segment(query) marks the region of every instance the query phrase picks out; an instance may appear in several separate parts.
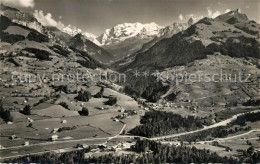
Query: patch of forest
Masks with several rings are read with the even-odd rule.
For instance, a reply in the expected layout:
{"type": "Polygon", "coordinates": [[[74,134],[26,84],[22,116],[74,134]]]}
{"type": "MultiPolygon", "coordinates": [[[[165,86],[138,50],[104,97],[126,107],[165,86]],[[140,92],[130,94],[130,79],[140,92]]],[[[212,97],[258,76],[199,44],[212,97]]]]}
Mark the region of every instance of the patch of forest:
{"type": "Polygon", "coordinates": [[[159,111],[151,110],[153,111],[146,112],[144,116],[143,115],[140,121],[141,125],[135,127],[134,129],[130,130],[130,133],[134,135],[142,136],[147,137],[152,137],[165,135],[177,133],[199,129],[204,127],[203,126],[201,120],[197,119],[193,116],[183,117],[181,115],[172,113],[172,112],[159,111]]]}
{"type": "Polygon", "coordinates": [[[136,76],[128,74],[126,83],[122,84],[126,87],[124,87],[124,92],[129,95],[130,95],[134,98],[143,98],[150,102],[155,102],[159,100],[162,95],[166,93],[169,88],[169,86],[164,86],[162,82],[157,80],[158,79],[154,76],[136,76]]]}

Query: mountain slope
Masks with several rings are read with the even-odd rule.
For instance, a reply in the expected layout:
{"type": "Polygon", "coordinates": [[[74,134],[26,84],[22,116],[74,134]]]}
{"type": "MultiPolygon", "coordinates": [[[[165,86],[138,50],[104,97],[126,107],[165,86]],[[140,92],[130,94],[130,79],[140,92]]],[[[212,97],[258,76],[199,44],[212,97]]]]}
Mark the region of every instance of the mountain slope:
{"type": "Polygon", "coordinates": [[[148,50],[140,53],[130,62],[117,69],[123,71],[131,69],[143,69],[141,70],[150,69],[154,70],[157,69],[161,69],[178,65],[183,65],[197,59],[205,58],[207,54],[211,54],[214,52],[220,52],[225,55],[236,57],[251,57],[260,58],[259,47],[260,38],[259,37],[260,25],[253,21],[247,19],[246,15],[240,13],[237,11],[231,11],[214,19],[204,18],[193,25],[183,32],[177,34],[168,39],[164,39],[158,42],[148,50]]]}
{"type": "Polygon", "coordinates": [[[13,22],[27,27],[35,30],[39,32],[40,33],[45,33],[44,27],[42,26],[32,14],[22,12],[14,8],[9,7],[2,4],[0,5],[1,15],[8,17],[13,22]]]}
{"type": "Polygon", "coordinates": [[[143,45],[141,49],[136,52],[138,53],[143,52],[149,49],[150,48],[156,43],[164,38],[169,38],[173,36],[173,35],[178,33],[182,31],[187,29],[189,26],[188,24],[184,23],[174,23],[161,29],[156,37],[149,42],[148,42],[144,44],[143,45]]]}
{"type": "MultiPolygon", "coordinates": [[[[14,59],[19,56],[27,56],[32,60],[36,59],[49,61],[49,63],[55,67],[54,64],[53,58],[60,58],[59,63],[66,67],[68,61],[72,61],[81,64],[77,61],[84,61],[86,66],[91,66],[88,68],[93,68],[102,67],[102,65],[85,52],[79,52],[75,50],[73,51],[69,49],[65,42],[54,33],[52,31],[56,31],[53,29],[51,31],[47,28],[41,25],[33,15],[29,14],[7,6],[1,5],[0,27],[0,31],[1,45],[5,45],[1,52],[5,56],[11,55],[14,59]]],[[[56,29],[57,33],[59,31],[56,29]]]]}
{"type": "Polygon", "coordinates": [[[68,44],[69,46],[79,50],[87,52],[90,55],[95,59],[104,63],[108,63],[112,61],[114,58],[114,56],[102,48],[98,46],[94,43],[87,39],[86,38],[85,36],[81,34],[77,34],[68,41],[68,44]]]}
{"type": "Polygon", "coordinates": [[[143,44],[141,48],[142,49],[140,49],[134,53],[124,58],[113,63],[112,67],[116,68],[120,68],[122,65],[126,65],[128,63],[133,61],[138,54],[144,52],[150,48],[156,43],[165,38],[169,38],[173,35],[178,33],[188,28],[190,26],[186,23],[174,23],[170,25],[165,27],[165,28],[160,29],[159,33],[153,39],[148,42],[143,44]]]}
{"type": "Polygon", "coordinates": [[[0,18],[1,23],[0,26],[0,33],[1,41],[3,42],[14,43],[18,41],[21,41],[26,39],[39,42],[48,42],[49,40],[48,36],[38,32],[39,31],[34,30],[22,25],[11,21],[8,17],[1,15],[0,18]]]}
{"type": "Polygon", "coordinates": [[[66,43],[73,37],[67,33],[63,32],[57,28],[55,27],[49,26],[45,28],[47,28],[47,29],[55,34],[55,36],[59,37],[58,38],[66,43]]]}

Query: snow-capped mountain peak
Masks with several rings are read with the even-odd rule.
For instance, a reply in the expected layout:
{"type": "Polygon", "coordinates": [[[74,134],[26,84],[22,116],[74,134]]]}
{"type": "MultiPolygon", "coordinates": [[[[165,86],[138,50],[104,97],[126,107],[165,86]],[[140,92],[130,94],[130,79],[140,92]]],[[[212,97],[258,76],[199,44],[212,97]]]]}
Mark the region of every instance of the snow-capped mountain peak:
{"type": "Polygon", "coordinates": [[[99,41],[95,38],[97,38],[94,34],[86,32],[82,33],[87,39],[98,45],[100,45],[99,41]]]}
{"type": "Polygon", "coordinates": [[[61,31],[66,33],[72,36],[74,36],[78,34],[81,34],[85,36],[86,38],[87,39],[93,42],[98,45],[100,45],[100,43],[96,40],[96,36],[94,34],[86,32],[84,32],[80,29],[74,26],[70,25],[66,26],[63,27],[59,29],[61,30],[61,31]]]}
{"type": "Polygon", "coordinates": [[[156,24],[157,23],[152,22],[147,24],[143,24],[138,22],[134,23],[127,23],[119,24],[115,26],[110,29],[106,29],[104,33],[97,38],[101,45],[107,45],[119,42],[124,40],[130,38],[138,36],[145,37],[153,37],[157,35],[160,29],[164,28],[163,27],[156,24]]]}
{"type": "Polygon", "coordinates": [[[66,33],[72,36],[74,36],[79,33],[82,33],[82,30],[74,26],[70,25],[66,26],[61,29],[61,31],[66,33]]]}
{"type": "Polygon", "coordinates": [[[188,21],[188,25],[190,26],[195,23],[202,19],[204,17],[206,17],[202,15],[200,16],[191,15],[188,21]]]}
{"type": "Polygon", "coordinates": [[[172,36],[172,35],[184,30],[188,28],[190,26],[186,23],[174,23],[170,25],[165,27],[166,28],[161,29],[159,33],[158,32],[158,37],[165,37],[167,38],[172,36]]]}

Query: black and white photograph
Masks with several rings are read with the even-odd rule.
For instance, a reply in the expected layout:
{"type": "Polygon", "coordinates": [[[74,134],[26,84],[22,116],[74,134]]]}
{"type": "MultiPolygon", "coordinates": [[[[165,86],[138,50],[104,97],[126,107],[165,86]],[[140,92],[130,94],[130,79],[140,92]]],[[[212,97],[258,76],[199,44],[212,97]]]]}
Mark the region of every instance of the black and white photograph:
{"type": "Polygon", "coordinates": [[[0,0],[0,163],[37,164],[127,164],[196,163],[260,163],[260,0],[254,0],[0,0]]]}

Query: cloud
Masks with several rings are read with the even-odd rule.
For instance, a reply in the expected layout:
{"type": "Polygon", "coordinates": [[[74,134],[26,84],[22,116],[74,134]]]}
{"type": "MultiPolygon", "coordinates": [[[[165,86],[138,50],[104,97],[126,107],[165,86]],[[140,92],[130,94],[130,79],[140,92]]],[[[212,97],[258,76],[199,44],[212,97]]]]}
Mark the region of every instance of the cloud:
{"type": "Polygon", "coordinates": [[[213,18],[215,18],[221,14],[217,9],[214,13],[208,6],[207,11],[208,13],[208,17],[213,18]]]}
{"type": "Polygon", "coordinates": [[[58,26],[58,22],[52,18],[52,14],[51,13],[47,13],[45,16],[42,10],[35,10],[33,15],[34,15],[37,20],[44,26],[52,26],[56,27],[58,26]]]}
{"type": "MultiPolygon", "coordinates": [[[[58,28],[58,29],[71,35],[74,35],[78,33],[82,33],[82,30],[76,27],[71,25],[65,26],[61,21],[57,21],[53,18],[51,13],[46,13],[46,15],[44,14],[42,10],[35,10],[33,15],[34,15],[37,20],[44,26],[50,26],[58,28]]],[[[59,15],[59,19],[62,19],[61,15],[60,17],[59,15]]]]}
{"type": "MultiPolygon", "coordinates": [[[[215,18],[220,15],[223,14],[223,13],[222,13],[218,10],[215,11],[215,12],[210,9],[212,8],[208,7],[207,8],[207,13],[206,15],[202,14],[202,15],[191,14],[184,16],[189,19],[189,18],[193,18],[193,21],[196,22],[205,17],[214,18],[215,18]]],[[[224,13],[229,13],[227,12],[231,11],[230,9],[226,9],[224,13]]]]}
{"type": "Polygon", "coordinates": [[[212,11],[208,6],[207,10],[209,18],[210,16],[211,18],[212,12],[212,11]]]}
{"type": "Polygon", "coordinates": [[[187,19],[192,18],[193,19],[193,23],[195,23],[206,16],[202,15],[199,15],[191,14],[186,16],[189,18],[187,19]]]}
{"type": "Polygon", "coordinates": [[[182,22],[183,18],[183,15],[181,14],[180,13],[179,18],[182,22]]]}
{"type": "Polygon", "coordinates": [[[34,0],[0,0],[0,2],[4,4],[5,5],[13,7],[23,7],[28,8],[28,7],[32,8],[36,5],[35,4],[34,0]]]}
{"type": "Polygon", "coordinates": [[[231,10],[230,9],[226,9],[225,12],[226,13],[230,12],[231,10]]]}
{"type": "Polygon", "coordinates": [[[212,18],[216,18],[218,16],[222,14],[217,10],[217,11],[212,14],[212,18]]]}

